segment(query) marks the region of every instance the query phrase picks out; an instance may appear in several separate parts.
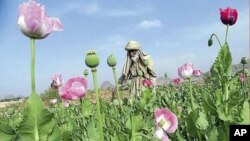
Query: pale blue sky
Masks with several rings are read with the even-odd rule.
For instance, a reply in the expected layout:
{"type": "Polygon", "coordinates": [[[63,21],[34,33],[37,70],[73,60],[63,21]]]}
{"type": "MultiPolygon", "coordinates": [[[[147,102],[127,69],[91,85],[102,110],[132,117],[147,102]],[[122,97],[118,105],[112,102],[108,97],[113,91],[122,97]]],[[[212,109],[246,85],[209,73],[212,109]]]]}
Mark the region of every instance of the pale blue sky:
{"type": "MultiPolygon", "coordinates": [[[[38,93],[42,92],[50,86],[51,78],[55,73],[61,73],[65,81],[71,77],[82,75],[83,70],[86,68],[84,61],[86,51],[92,49],[96,50],[100,58],[100,64],[98,68],[98,76],[99,86],[105,79],[114,82],[112,71],[106,63],[106,59],[110,54],[114,54],[118,60],[117,70],[120,75],[126,54],[124,47],[129,40],[135,40],[140,43],[144,52],[151,55],[155,63],[155,69],[157,76],[162,76],[166,71],[172,79],[178,76],[177,69],[179,66],[187,62],[192,62],[196,68],[204,72],[209,70],[217,55],[219,50],[218,44],[214,39],[214,44],[211,48],[207,47],[207,41],[212,33],[217,33],[220,38],[224,42],[226,26],[221,23],[220,19],[219,8],[225,8],[229,6],[237,9],[239,14],[237,23],[229,29],[229,43],[233,58],[233,63],[239,63],[242,56],[249,56],[249,0],[199,0],[178,1],[170,0],[159,0],[155,1],[151,0],[138,1],[132,0],[121,1],[115,0],[102,0],[98,1],[92,0],[36,0],[45,6],[47,14],[52,17],[56,17],[60,18],[64,28],[62,32],[51,33],[46,39],[36,41],[36,79],[38,93]]],[[[29,39],[20,32],[17,25],[17,16],[19,4],[27,0],[1,0],[0,5],[0,44],[0,98],[9,95],[29,95],[30,91],[30,50],[29,39]]],[[[89,85],[92,89],[92,76],[90,72],[89,79],[89,85]]]]}

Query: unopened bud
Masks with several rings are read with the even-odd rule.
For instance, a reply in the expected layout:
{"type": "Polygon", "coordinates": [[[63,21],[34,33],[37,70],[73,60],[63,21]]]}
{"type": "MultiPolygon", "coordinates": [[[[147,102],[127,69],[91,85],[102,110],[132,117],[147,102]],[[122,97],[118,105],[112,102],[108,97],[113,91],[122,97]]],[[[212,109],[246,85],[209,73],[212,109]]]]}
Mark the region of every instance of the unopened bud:
{"type": "Polygon", "coordinates": [[[213,45],[213,39],[211,37],[208,41],[208,45],[209,47],[213,45]]]}

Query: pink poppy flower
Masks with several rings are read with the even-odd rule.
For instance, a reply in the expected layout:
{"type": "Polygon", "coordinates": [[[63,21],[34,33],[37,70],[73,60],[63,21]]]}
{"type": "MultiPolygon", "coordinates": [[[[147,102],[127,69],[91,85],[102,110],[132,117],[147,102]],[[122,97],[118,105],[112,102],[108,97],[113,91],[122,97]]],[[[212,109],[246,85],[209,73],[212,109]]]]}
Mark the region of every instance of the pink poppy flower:
{"type": "Polygon", "coordinates": [[[193,64],[189,63],[187,63],[178,68],[178,73],[181,78],[185,80],[188,79],[190,79],[193,73],[193,64]]]}
{"type": "Polygon", "coordinates": [[[148,79],[144,79],[143,81],[142,79],[142,83],[144,87],[149,88],[153,87],[153,82],[152,81],[148,79]]]}
{"type": "Polygon", "coordinates": [[[154,135],[157,138],[162,140],[163,141],[168,141],[168,137],[166,133],[174,133],[176,130],[178,126],[178,120],[175,114],[170,111],[169,109],[165,108],[160,108],[162,109],[156,108],[154,112],[155,124],[157,130],[156,131],[154,135]]]}
{"type": "Polygon", "coordinates": [[[220,18],[223,24],[227,25],[231,25],[230,26],[235,24],[237,20],[238,14],[237,10],[229,7],[226,9],[221,9],[220,7],[220,16],[221,16],[220,18]]]}
{"type": "Polygon", "coordinates": [[[193,74],[195,77],[199,77],[201,75],[201,71],[199,70],[193,70],[193,74]]]}
{"type": "Polygon", "coordinates": [[[60,87],[59,92],[60,95],[62,99],[67,100],[74,100],[83,98],[85,96],[87,89],[87,79],[86,79],[82,77],[75,77],[70,79],[60,87]]]}
{"type": "Polygon", "coordinates": [[[177,79],[173,79],[172,81],[175,85],[179,85],[181,81],[181,79],[179,78],[175,78],[177,79]]]}
{"type": "Polygon", "coordinates": [[[159,128],[159,129],[155,131],[154,136],[156,138],[160,139],[162,141],[169,141],[169,139],[165,132],[163,131],[165,130],[163,130],[159,128]]]}
{"type": "Polygon", "coordinates": [[[63,78],[62,78],[61,74],[56,74],[51,78],[53,82],[52,81],[53,85],[53,86],[58,87],[60,87],[61,86],[63,82],[63,78]]]}
{"type": "Polygon", "coordinates": [[[60,20],[57,18],[52,18],[48,17],[45,11],[45,7],[42,5],[32,0],[30,0],[27,2],[19,5],[18,24],[21,31],[25,36],[36,39],[42,39],[46,37],[53,31],[60,31],[62,30],[62,26],[60,20]]]}

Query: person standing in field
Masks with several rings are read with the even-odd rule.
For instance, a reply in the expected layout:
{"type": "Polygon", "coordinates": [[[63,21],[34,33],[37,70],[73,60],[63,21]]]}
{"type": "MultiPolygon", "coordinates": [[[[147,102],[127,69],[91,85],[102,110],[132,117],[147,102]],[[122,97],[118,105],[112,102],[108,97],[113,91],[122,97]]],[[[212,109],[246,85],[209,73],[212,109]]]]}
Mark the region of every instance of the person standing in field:
{"type": "Polygon", "coordinates": [[[121,77],[119,79],[119,84],[123,86],[129,82],[129,81],[132,82],[130,90],[131,94],[131,95],[135,95],[139,97],[143,88],[142,81],[145,80],[153,82],[152,84],[154,84],[156,76],[156,75],[153,68],[153,62],[151,58],[148,54],[143,53],[140,48],[140,44],[137,42],[132,40],[130,41],[129,41],[125,47],[125,49],[127,52],[127,56],[126,61],[123,68],[121,77]]]}

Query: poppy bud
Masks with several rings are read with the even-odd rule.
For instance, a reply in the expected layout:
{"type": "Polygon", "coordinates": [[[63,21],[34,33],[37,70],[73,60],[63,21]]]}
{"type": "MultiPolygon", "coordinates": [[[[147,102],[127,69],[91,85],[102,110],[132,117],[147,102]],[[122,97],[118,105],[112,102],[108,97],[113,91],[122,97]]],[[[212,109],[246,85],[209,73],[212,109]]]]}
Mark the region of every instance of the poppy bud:
{"type": "Polygon", "coordinates": [[[209,47],[213,45],[213,39],[211,37],[208,41],[208,45],[209,47]]]}
{"type": "Polygon", "coordinates": [[[84,72],[84,76],[87,77],[88,75],[88,69],[85,69],[84,72]]]}

